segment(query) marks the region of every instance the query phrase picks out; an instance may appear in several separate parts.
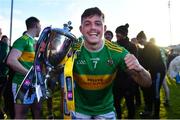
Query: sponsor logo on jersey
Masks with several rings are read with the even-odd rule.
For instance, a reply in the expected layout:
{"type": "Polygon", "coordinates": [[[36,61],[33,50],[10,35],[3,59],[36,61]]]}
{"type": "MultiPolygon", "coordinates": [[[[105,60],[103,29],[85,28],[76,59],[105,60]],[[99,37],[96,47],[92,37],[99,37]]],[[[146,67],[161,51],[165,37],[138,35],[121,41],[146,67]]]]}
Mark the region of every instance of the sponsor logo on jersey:
{"type": "Polygon", "coordinates": [[[116,75],[116,72],[112,73],[114,74],[99,75],[84,75],[74,74],[74,78],[79,86],[80,86],[84,89],[89,90],[97,90],[102,89],[110,85],[114,79],[116,75]]]}
{"type": "Polygon", "coordinates": [[[77,64],[85,65],[86,63],[86,61],[84,60],[79,60],[78,59],[77,64]]]}

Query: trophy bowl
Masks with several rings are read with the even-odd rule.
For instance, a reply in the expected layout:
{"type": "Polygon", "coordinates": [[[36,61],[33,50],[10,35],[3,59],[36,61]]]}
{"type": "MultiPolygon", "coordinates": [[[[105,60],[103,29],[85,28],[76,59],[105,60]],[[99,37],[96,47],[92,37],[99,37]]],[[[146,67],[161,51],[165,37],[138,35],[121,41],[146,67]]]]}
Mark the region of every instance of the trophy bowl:
{"type": "Polygon", "coordinates": [[[46,45],[45,57],[50,65],[54,66],[58,66],[63,64],[62,62],[63,60],[66,56],[70,49],[72,45],[76,40],[76,37],[68,31],[65,29],[61,29],[55,28],[57,29],[52,29],[49,34],[47,39],[48,39],[49,43],[48,41],[47,47],[46,45]]]}

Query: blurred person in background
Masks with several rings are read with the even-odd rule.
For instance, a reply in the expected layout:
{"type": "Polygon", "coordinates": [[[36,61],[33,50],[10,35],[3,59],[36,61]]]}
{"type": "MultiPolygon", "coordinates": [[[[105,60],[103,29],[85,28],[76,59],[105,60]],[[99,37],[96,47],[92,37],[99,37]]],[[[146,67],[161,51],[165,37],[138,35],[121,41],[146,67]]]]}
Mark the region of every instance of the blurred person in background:
{"type": "Polygon", "coordinates": [[[148,42],[145,34],[144,31],[140,31],[137,36],[138,43],[142,45],[144,47],[139,53],[139,59],[141,66],[142,64],[144,68],[150,72],[152,80],[152,84],[151,87],[147,88],[142,88],[143,92],[143,95],[145,104],[144,111],[140,113],[140,116],[143,118],[153,118],[157,119],[160,118],[160,89],[164,79],[166,71],[166,69],[162,59],[160,49],[155,45],[150,42],[148,42]]]}
{"type": "MultiPolygon", "coordinates": [[[[8,55],[9,51],[9,42],[10,44],[8,37],[6,35],[2,35],[1,37],[0,46],[0,52],[1,50],[0,57],[0,105],[1,103],[0,118],[3,119],[7,117],[5,116],[7,115],[4,113],[8,111],[4,109],[7,109],[8,101],[8,99],[6,99],[10,96],[7,96],[8,92],[6,91],[8,80],[8,75],[9,69],[7,65],[6,64],[6,59],[8,55]]],[[[2,33],[0,29],[0,31],[0,36],[2,33]]]]}
{"type": "MultiPolygon", "coordinates": [[[[136,92],[138,89],[138,85],[134,82],[133,78],[126,73],[127,72],[122,71],[118,71],[115,79],[113,88],[114,100],[114,105],[116,110],[117,118],[120,119],[122,118],[122,108],[121,106],[123,98],[125,98],[126,105],[128,110],[128,119],[133,119],[135,116],[135,94],[138,92],[136,92]]],[[[124,25],[122,25],[116,28],[116,32],[115,30],[117,40],[116,43],[120,46],[124,47],[126,49],[132,54],[137,57],[137,49],[135,45],[129,41],[128,32],[129,25],[128,23],[124,25]]],[[[140,105],[140,96],[138,100],[136,98],[136,104],[140,105]]]]}
{"type": "MultiPolygon", "coordinates": [[[[7,60],[7,63],[15,72],[13,79],[12,88],[13,93],[14,97],[16,96],[17,92],[17,91],[29,69],[30,69],[33,64],[34,61],[35,51],[34,47],[35,43],[35,37],[39,37],[39,36],[41,29],[41,25],[39,19],[38,19],[35,17],[28,17],[25,22],[27,28],[27,32],[19,38],[13,43],[12,50],[11,50],[7,60]]],[[[28,97],[24,96],[25,97],[18,99],[20,98],[14,100],[15,110],[15,119],[25,119],[27,116],[28,109],[31,108],[33,112],[34,118],[36,119],[40,118],[41,103],[37,102],[37,98],[35,94],[35,89],[33,86],[27,91],[32,91],[28,94],[32,97],[28,97]]]]}
{"type": "Polygon", "coordinates": [[[111,41],[113,39],[113,35],[112,31],[108,30],[104,33],[104,38],[107,40],[111,41]]]}
{"type": "MultiPolygon", "coordinates": [[[[166,75],[165,75],[162,85],[162,86],[164,90],[165,96],[164,100],[164,104],[167,108],[170,104],[169,103],[170,94],[169,90],[170,91],[167,83],[167,79],[166,75]]],[[[167,74],[168,65],[167,67],[168,62],[167,64],[168,60],[168,53],[163,47],[159,47],[161,55],[161,57],[165,66],[165,70],[167,74]]],[[[155,38],[150,38],[149,42],[152,44],[156,45],[156,41],[155,38]]]]}

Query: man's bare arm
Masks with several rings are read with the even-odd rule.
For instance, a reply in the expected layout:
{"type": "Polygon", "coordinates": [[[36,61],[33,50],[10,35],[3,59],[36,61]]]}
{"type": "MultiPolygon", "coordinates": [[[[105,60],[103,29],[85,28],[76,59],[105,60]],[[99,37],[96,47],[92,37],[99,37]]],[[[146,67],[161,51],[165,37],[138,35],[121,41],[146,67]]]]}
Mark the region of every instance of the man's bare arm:
{"type": "Polygon", "coordinates": [[[130,70],[125,71],[133,78],[133,80],[141,86],[144,87],[150,87],[152,83],[151,77],[149,72],[144,69],[140,70],[142,71],[130,70]]]}
{"type": "Polygon", "coordinates": [[[10,52],[9,57],[8,55],[7,63],[13,70],[18,72],[24,75],[26,75],[28,71],[26,68],[24,68],[18,60],[19,57],[21,56],[22,52],[18,50],[13,48],[10,52]]]}
{"type": "Polygon", "coordinates": [[[125,61],[126,64],[128,69],[126,71],[133,79],[133,80],[141,86],[143,87],[147,87],[151,86],[152,82],[150,73],[140,65],[138,61],[134,55],[130,54],[128,54],[127,56],[126,54],[125,61]]]}

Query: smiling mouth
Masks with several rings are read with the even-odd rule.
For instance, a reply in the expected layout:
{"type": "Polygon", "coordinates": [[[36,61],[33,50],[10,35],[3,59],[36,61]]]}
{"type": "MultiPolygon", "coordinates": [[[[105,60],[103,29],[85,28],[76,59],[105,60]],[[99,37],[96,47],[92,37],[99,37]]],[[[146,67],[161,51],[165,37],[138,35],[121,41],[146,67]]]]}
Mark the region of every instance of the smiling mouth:
{"type": "Polygon", "coordinates": [[[88,35],[93,36],[98,36],[98,34],[96,33],[91,33],[88,35]]]}

